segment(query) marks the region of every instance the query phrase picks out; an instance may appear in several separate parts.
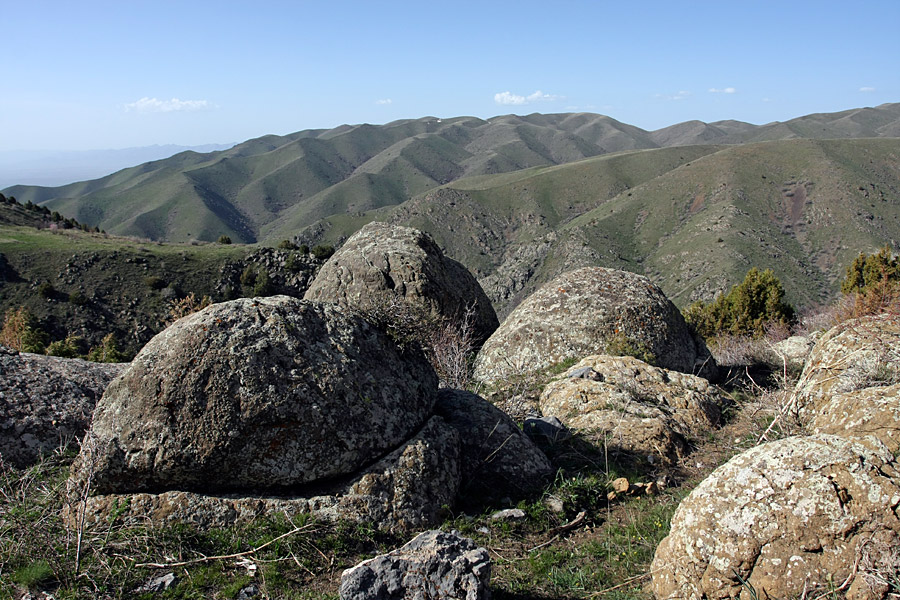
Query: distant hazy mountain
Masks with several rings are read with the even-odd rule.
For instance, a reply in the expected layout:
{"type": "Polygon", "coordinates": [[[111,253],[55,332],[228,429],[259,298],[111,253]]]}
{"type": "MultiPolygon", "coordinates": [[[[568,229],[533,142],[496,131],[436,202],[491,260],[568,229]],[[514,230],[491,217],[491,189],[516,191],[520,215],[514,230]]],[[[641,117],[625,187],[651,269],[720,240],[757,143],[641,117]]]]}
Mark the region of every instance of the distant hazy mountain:
{"type": "Polygon", "coordinates": [[[157,145],[113,150],[61,151],[46,150],[42,151],[0,151],[0,189],[14,185],[58,186],[74,182],[97,178],[119,170],[146,162],[167,158],[182,151],[209,152],[230,148],[235,144],[209,144],[200,146],[157,145]]]}

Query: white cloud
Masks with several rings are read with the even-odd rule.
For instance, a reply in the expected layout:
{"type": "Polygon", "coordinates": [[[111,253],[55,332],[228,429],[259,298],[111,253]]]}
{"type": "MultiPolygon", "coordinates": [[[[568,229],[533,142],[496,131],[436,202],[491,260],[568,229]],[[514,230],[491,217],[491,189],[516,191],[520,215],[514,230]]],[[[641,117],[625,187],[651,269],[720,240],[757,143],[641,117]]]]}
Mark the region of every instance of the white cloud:
{"type": "Polygon", "coordinates": [[[876,88],[867,86],[866,86],[859,88],[859,92],[868,93],[876,91],[876,88]]]}
{"type": "Polygon", "coordinates": [[[691,96],[691,91],[681,90],[674,94],[657,94],[656,97],[672,101],[678,101],[682,100],[691,96]]]}
{"type": "Polygon", "coordinates": [[[722,89],[714,88],[710,88],[708,91],[711,93],[716,93],[733,94],[737,92],[736,88],[732,87],[720,88],[722,89]]]}
{"type": "Polygon", "coordinates": [[[522,105],[544,101],[552,101],[561,99],[561,96],[546,94],[538,90],[527,96],[517,95],[507,91],[495,94],[494,100],[497,104],[506,105],[522,105]]]}
{"type": "Polygon", "coordinates": [[[388,98],[384,99],[380,99],[375,102],[378,105],[388,105],[392,104],[392,99],[388,98]]]}
{"type": "Polygon", "coordinates": [[[206,100],[181,100],[177,98],[173,98],[170,100],[160,100],[156,98],[152,98],[144,97],[137,101],[125,105],[125,109],[128,113],[132,111],[145,113],[160,112],[182,112],[208,110],[214,108],[213,104],[206,100]]]}

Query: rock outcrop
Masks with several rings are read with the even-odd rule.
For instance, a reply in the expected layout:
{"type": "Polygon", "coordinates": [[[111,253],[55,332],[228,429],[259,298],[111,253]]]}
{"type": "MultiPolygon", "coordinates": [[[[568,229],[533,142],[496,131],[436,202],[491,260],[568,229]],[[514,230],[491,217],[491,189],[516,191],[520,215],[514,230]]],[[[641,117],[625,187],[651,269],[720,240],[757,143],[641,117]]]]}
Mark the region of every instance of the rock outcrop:
{"type": "Polygon", "coordinates": [[[742,583],[761,597],[788,598],[829,590],[829,586],[841,586],[847,599],[884,598],[888,591],[882,576],[895,573],[900,560],[900,520],[895,512],[900,500],[900,481],[897,461],[887,448],[867,446],[848,438],[829,435],[787,438],[755,447],[737,456],[711,474],[681,504],[672,518],[670,534],[659,544],[652,566],[652,588],[657,598],[738,598],[742,592],[742,583]]]}
{"type": "Polygon", "coordinates": [[[568,427],[600,434],[609,448],[645,457],[651,461],[673,462],[684,455],[688,448],[687,440],[721,424],[723,408],[730,404],[727,398],[717,387],[700,377],[651,366],[635,358],[596,355],[585,358],[545,387],[540,397],[540,408],[544,416],[556,417],[568,427]]]}
{"type": "Polygon", "coordinates": [[[326,302],[332,302],[366,311],[376,309],[392,299],[400,299],[440,317],[458,321],[471,308],[475,341],[479,345],[496,329],[499,323],[493,308],[478,282],[463,265],[445,256],[433,239],[427,234],[416,229],[373,222],[360,229],[324,264],[306,292],[305,299],[326,302]]]}
{"type": "Polygon", "coordinates": [[[887,314],[848,320],[834,327],[819,339],[810,354],[796,387],[796,391],[802,407],[815,409],[828,400],[831,396],[875,386],[887,385],[900,382],[900,316],[887,314]]]}
{"type": "Polygon", "coordinates": [[[9,464],[22,468],[33,464],[43,455],[82,437],[90,422],[94,407],[108,385],[127,365],[94,363],[78,359],[66,359],[19,352],[0,345],[0,457],[9,464]]]}
{"type": "Polygon", "coordinates": [[[432,369],[420,352],[400,351],[392,341],[357,315],[332,306],[278,296],[219,303],[180,320],[149,342],[135,358],[130,367],[108,387],[96,410],[91,431],[103,451],[95,456],[93,486],[96,493],[158,491],[173,489],[203,492],[269,489],[277,491],[327,478],[351,474],[406,441],[428,419],[436,398],[437,382],[432,369]]]}
{"type": "Polygon", "coordinates": [[[809,428],[816,433],[827,433],[856,439],[868,445],[884,444],[894,454],[900,453],[900,383],[889,386],[873,387],[831,396],[829,400],[822,403],[812,416],[809,428]]]}
{"type": "Polygon", "coordinates": [[[458,390],[444,389],[439,392],[435,412],[459,432],[461,443],[461,496],[471,501],[485,502],[522,497],[542,489],[554,472],[546,456],[516,425],[511,418],[482,398],[472,393],[458,390]]]}
{"type": "Polygon", "coordinates": [[[487,383],[539,370],[568,359],[597,354],[633,354],[650,360],[653,364],[669,369],[689,373],[700,372],[711,373],[714,364],[705,346],[694,339],[678,309],[665,296],[662,291],[645,277],[627,272],[597,267],[588,267],[566,273],[542,287],[513,310],[482,348],[476,360],[475,378],[487,383]]]}
{"type": "Polygon", "coordinates": [[[487,549],[476,546],[473,541],[455,534],[438,531],[428,531],[419,535],[399,549],[363,562],[343,572],[339,592],[340,600],[415,600],[419,599],[448,600],[488,600],[490,596],[489,584],[491,572],[491,564],[487,549]]]}

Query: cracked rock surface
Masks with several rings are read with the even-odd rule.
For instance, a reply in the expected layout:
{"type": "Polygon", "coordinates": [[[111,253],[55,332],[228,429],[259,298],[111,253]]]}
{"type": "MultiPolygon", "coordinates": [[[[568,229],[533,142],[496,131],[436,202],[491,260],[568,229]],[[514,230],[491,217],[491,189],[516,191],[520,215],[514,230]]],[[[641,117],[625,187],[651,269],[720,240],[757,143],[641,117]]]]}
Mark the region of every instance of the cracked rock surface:
{"type": "Polygon", "coordinates": [[[658,546],[652,566],[652,589],[657,598],[738,598],[743,590],[739,576],[763,598],[793,598],[808,592],[829,590],[830,580],[842,586],[847,599],[885,598],[889,590],[883,582],[883,575],[895,573],[900,566],[900,522],[897,512],[900,501],[900,481],[894,456],[886,447],[867,446],[848,438],[821,434],[812,436],[786,438],[747,450],[716,470],[683,501],[673,516],[670,534],[658,546]]]}

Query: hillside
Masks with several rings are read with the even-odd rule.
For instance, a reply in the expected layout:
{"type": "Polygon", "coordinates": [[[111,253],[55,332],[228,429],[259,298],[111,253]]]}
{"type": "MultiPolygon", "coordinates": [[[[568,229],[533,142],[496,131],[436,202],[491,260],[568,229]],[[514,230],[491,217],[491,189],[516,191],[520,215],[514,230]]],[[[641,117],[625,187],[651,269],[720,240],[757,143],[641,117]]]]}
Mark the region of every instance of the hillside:
{"type": "Polygon", "coordinates": [[[275,241],[323,219],[337,215],[354,218],[365,212],[391,207],[460,178],[513,172],[534,167],[558,165],[616,152],[700,144],[731,144],[788,139],[897,137],[900,133],[900,104],[887,104],[877,107],[800,117],[786,122],[758,126],[731,120],[707,124],[696,120],[649,132],[602,115],[585,113],[517,116],[509,115],[483,120],[472,117],[441,119],[431,117],[393,122],[385,125],[346,125],[328,130],[307,130],[284,136],[266,136],[239,144],[228,150],[203,154],[187,151],[166,159],[147,163],[97,179],[58,187],[14,186],[3,191],[24,201],[31,201],[112,233],[166,241],[214,240],[225,234],[240,242],[275,241]]]}

